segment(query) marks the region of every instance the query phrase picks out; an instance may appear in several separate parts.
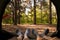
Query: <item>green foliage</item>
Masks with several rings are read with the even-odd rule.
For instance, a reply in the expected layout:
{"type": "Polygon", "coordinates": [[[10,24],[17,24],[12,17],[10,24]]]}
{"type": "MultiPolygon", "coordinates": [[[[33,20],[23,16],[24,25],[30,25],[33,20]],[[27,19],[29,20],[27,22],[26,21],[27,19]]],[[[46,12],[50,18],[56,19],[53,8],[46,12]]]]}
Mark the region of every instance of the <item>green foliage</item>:
{"type": "MultiPolygon", "coordinates": [[[[49,8],[48,4],[44,1],[43,2],[43,9],[41,14],[41,10],[39,6],[36,6],[36,23],[39,24],[49,24],[49,8]]],[[[22,16],[20,19],[21,24],[27,24],[25,23],[32,24],[33,24],[34,20],[34,11],[32,7],[31,10],[28,14],[27,16],[24,12],[21,12],[21,16],[22,16]]],[[[52,14],[52,24],[56,24],[57,22],[56,12],[53,12],[53,9],[52,11],[53,13],[52,14]]],[[[3,23],[7,23],[12,24],[13,22],[12,17],[5,19],[3,19],[3,23]]],[[[11,10],[12,9],[8,8],[8,5],[5,11],[5,14],[11,14],[11,10]]]]}
{"type": "MultiPolygon", "coordinates": [[[[4,24],[12,24],[13,23],[12,18],[12,17],[7,18],[9,17],[7,17],[3,19],[2,22],[4,24]]],[[[11,9],[7,6],[5,10],[4,16],[5,15],[9,14],[10,16],[11,12],[11,9]]]]}

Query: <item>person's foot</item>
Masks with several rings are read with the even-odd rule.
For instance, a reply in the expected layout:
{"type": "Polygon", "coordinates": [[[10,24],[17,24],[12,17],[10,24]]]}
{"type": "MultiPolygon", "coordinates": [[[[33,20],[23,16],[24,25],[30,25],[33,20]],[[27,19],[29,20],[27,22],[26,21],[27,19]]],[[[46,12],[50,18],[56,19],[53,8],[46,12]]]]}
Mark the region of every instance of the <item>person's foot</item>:
{"type": "Polygon", "coordinates": [[[20,29],[16,29],[16,34],[18,35],[17,38],[19,40],[23,40],[24,37],[22,31],[20,29]]]}
{"type": "Polygon", "coordinates": [[[23,35],[23,33],[20,29],[16,29],[16,31],[15,31],[18,36],[21,35],[23,35]]]}
{"type": "Polygon", "coordinates": [[[42,33],[46,35],[49,33],[49,29],[44,29],[46,30],[42,33]]]}
{"type": "Polygon", "coordinates": [[[42,37],[43,37],[49,33],[49,29],[45,29],[45,31],[41,34],[39,35],[42,37]]]}

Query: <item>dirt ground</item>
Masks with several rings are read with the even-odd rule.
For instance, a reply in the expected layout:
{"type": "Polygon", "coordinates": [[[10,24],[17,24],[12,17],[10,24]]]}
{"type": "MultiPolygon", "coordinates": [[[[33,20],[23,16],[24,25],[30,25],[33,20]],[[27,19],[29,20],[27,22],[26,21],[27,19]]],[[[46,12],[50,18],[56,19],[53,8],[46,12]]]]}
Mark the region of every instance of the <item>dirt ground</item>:
{"type": "MultiPolygon", "coordinates": [[[[48,28],[49,30],[49,32],[55,32],[56,31],[56,27],[52,25],[27,25],[29,24],[21,25],[22,24],[15,26],[17,25],[8,25],[10,24],[6,25],[7,24],[3,25],[3,29],[10,32],[15,32],[15,31],[17,28],[21,29],[22,32],[25,32],[26,28],[31,28],[32,30],[32,28],[38,31],[39,34],[41,34],[44,30],[48,28]]],[[[55,37],[56,38],[52,38],[48,36],[49,37],[45,36],[46,38],[47,39],[39,37],[40,39],[38,40],[60,40],[60,39],[55,37]]],[[[9,39],[12,40],[17,40],[16,37],[11,38],[13,39],[9,39]]]]}

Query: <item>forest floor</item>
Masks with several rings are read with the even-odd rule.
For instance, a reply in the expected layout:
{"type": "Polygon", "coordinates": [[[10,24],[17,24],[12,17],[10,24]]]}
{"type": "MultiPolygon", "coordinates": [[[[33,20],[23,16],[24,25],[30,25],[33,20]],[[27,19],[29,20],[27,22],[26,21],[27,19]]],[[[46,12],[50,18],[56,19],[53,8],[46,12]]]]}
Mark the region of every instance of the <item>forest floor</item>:
{"type": "MultiPolygon", "coordinates": [[[[17,28],[21,29],[22,32],[25,32],[26,28],[31,28],[32,30],[32,28],[38,31],[39,34],[41,34],[44,30],[48,28],[49,30],[49,32],[55,32],[56,30],[56,26],[52,25],[35,25],[23,24],[25,25],[20,24],[19,26],[19,23],[16,27],[16,25],[12,25],[6,24],[4,26],[3,24],[3,29],[10,32],[15,32],[17,28]]],[[[53,38],[45,36],[48,38],[46,39],[40,37],[41,39],[42,40],[60,40],[60,39],[55,37],[53,38]]],[[[16,37],[11,38],[13,39],[9,39],[12,40],[17,40],[16,37]]],[[[49,33],[49,35],[50,35],[50,34],[49,33]]]]}

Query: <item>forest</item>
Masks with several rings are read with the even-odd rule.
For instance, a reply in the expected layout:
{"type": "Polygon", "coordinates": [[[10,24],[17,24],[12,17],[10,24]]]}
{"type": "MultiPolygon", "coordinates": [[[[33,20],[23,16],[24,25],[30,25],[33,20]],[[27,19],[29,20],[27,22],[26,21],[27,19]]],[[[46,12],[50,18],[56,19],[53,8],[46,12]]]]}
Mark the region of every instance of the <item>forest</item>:
{"type": "Polygon", "coordinates": [[[14,3],[16,1],[13,0],[7,6],[5,10],[5,14],[3,15],[3,21],[2,24],[14,24],[15,22],[19,24],[34,24],[35,23],[35,24],[56,24],[57,23],[57,15],[56,15],[56,11],[54,6],[53,3],[50,2],[50,1],[43,0],[42,1],[41,0],[39,1],[39,0],[36,0],[35,2],[34,1],[30,0],[29,1],[22,1],[22,0],[21,1],[20,0],[15,3],[14,3]],[[15,7],[17,7],[15,8],[15,7]],[[15,6],[16,5],[16,6],[15,6]],[[15,20],[15,21],[14,21],[15,20]]]}

